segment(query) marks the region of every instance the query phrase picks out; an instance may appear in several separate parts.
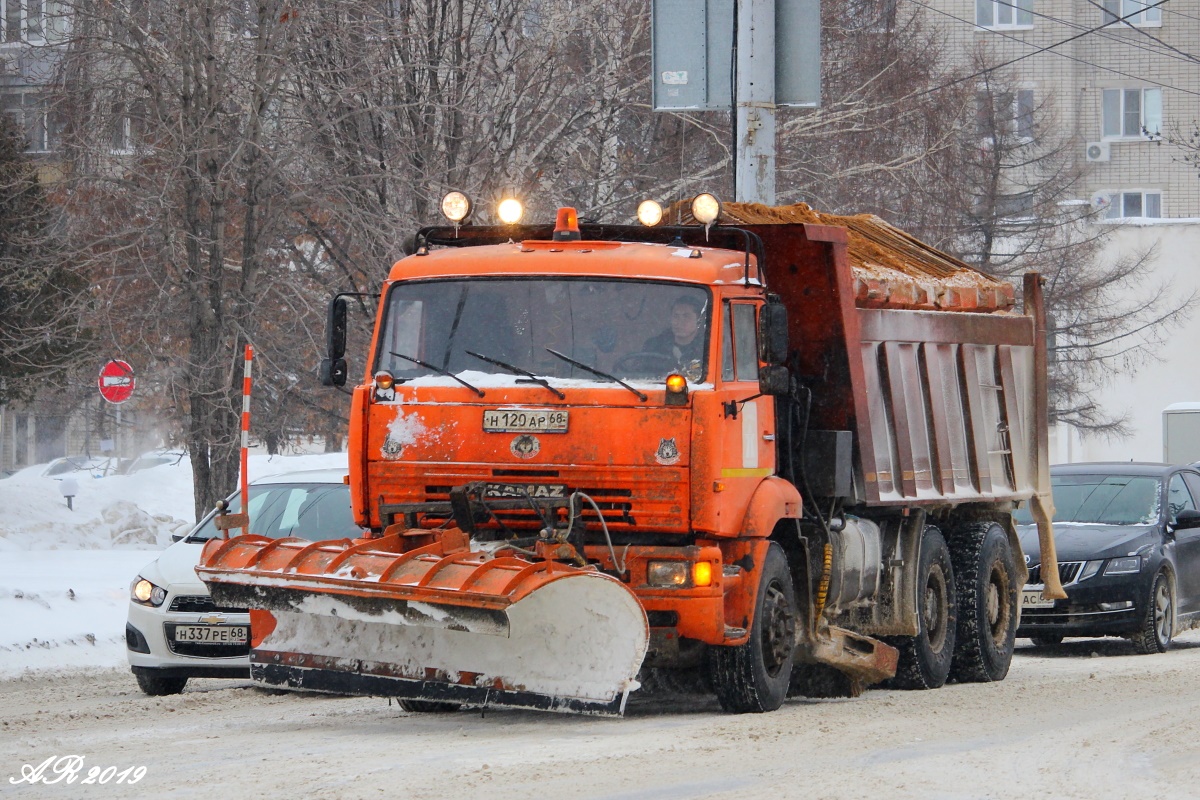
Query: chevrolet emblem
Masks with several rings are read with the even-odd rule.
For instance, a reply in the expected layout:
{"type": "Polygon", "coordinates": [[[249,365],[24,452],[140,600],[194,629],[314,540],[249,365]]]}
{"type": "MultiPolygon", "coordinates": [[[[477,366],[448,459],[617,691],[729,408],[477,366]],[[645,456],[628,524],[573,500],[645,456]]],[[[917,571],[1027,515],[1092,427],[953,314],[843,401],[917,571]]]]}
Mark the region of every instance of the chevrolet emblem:
{"type": "Polygon", "coordinates": [[[224,623],[227,621],[227,617],[222,614],[213,614],[198,618],[198,622],[211,625],[216,625],[224,623]]]}

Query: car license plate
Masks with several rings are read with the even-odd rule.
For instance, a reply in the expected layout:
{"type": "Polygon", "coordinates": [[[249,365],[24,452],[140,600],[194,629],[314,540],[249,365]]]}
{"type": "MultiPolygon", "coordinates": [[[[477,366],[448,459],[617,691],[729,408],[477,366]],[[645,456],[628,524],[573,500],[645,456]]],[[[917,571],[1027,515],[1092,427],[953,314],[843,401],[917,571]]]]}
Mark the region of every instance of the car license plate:
{"type": "Polygon", "coordinates": [[[174,640],[178,642],[187,642],[221,644],[245,644],[248,639],[248,626],[175,625],[174,640]]]}
{"type": "Polygon", "coordinates": [[[553,433],[566,433],[568,425],[568,412],[564,410],[534,409],[486,409],[483,414],[483,428],[484,432],[553,433]]]}
{"type": "Polygon", "coordinates": [[[1022,608],[1053,608],[1055,604],[1054,599],[1047,599],[1041,590],[1024,590],[1022,594],[1022,608]]]}

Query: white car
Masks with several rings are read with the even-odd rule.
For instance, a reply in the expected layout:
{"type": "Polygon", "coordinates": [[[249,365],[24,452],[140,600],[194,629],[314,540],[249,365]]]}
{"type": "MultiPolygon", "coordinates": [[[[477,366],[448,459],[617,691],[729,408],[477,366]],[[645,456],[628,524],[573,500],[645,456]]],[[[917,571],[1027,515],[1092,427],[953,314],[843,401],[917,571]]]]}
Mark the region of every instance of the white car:
{"type": "MultiPolygon", "coordinates": [[[[245,609],[216,607],[194,569],[206,541],[220,534],[213,522],[213,511],[185,537],[169,546],[132,581],[126,633],[128,661],[142,691],[152,696],[180,693],[190,677],[249,678],[249,615],[245,609]]],[[[273,538],[292,536],[314,540],[356,538],[364,533],[353,521],[345,470],[324,469],[292,472],[260,479],[250,485],[250,532],[273,538]]],[[[229,498],[230,511],[240,511],[240,497],[236,493],[229,498]]]]}

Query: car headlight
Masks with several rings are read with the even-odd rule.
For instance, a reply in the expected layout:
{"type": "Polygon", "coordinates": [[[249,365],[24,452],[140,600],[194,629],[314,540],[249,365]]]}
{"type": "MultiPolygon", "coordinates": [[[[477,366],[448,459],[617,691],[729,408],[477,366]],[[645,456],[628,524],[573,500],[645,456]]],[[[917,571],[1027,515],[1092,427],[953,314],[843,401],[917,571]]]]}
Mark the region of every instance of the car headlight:
{"type": "Polygon", "coordinates": [[[1103,562],[1101,561],[1087,561],[1078,579],[1080,581],[1088,579],[1094,576],[1098,573],[1103,562]]]}
{"type": "Polygon", "coordinates": [[[139,604],[154,607],[161,606],[167,595],[166,590],[139,576],[131,585],[131,599],[139,604]]]}
{"type": "Polygon", "coordinates": [[[1104,571],[1104,575],[1112,575],[1131,574],[1139,572],[1141,568],[1141,558],[1136,556],[1130,557],[1115,558],[1110,560],[1104,571]]]}

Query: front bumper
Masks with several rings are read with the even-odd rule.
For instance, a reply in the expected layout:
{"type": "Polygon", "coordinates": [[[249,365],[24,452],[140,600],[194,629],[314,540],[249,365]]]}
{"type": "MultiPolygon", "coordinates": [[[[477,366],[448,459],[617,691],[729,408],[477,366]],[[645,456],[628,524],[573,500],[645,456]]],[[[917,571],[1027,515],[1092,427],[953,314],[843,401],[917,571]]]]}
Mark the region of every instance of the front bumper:
{"type": "MultiPolygon", "coordinates": [[[[1081,583],[1064,586],[1068,596],[1065,600],[1057,600],[1053,608],[1039,608],[1023,609],[1017,637],[1050,636],[1078,637],[1101,636],[1128,636],[1140,628],[1149,594],[1149,576],[1153,575],[1152,571],[1144,569],[1135,575],[1110,576],[1097,575],[1081,583]],[[1112,606],[1127,603],[1128,607],[1116,608],[1112,606]]],[[[1042,590],[1042,585],[1025,585],[1025,590],[1042,590]]]]}
{"type": "Polygon", "coordinates": [[[220,610],[214,607],[205,585],[197,584],[167,586],[168,595],[162,606],[153,608],[129,601],[126,631],[127,655],[131,668],[146,669],[177,677],[249,677],[249,644],[176,643],[171,638],[175,625],[249,626],[249,614],[243,611],[220,610]]]}

